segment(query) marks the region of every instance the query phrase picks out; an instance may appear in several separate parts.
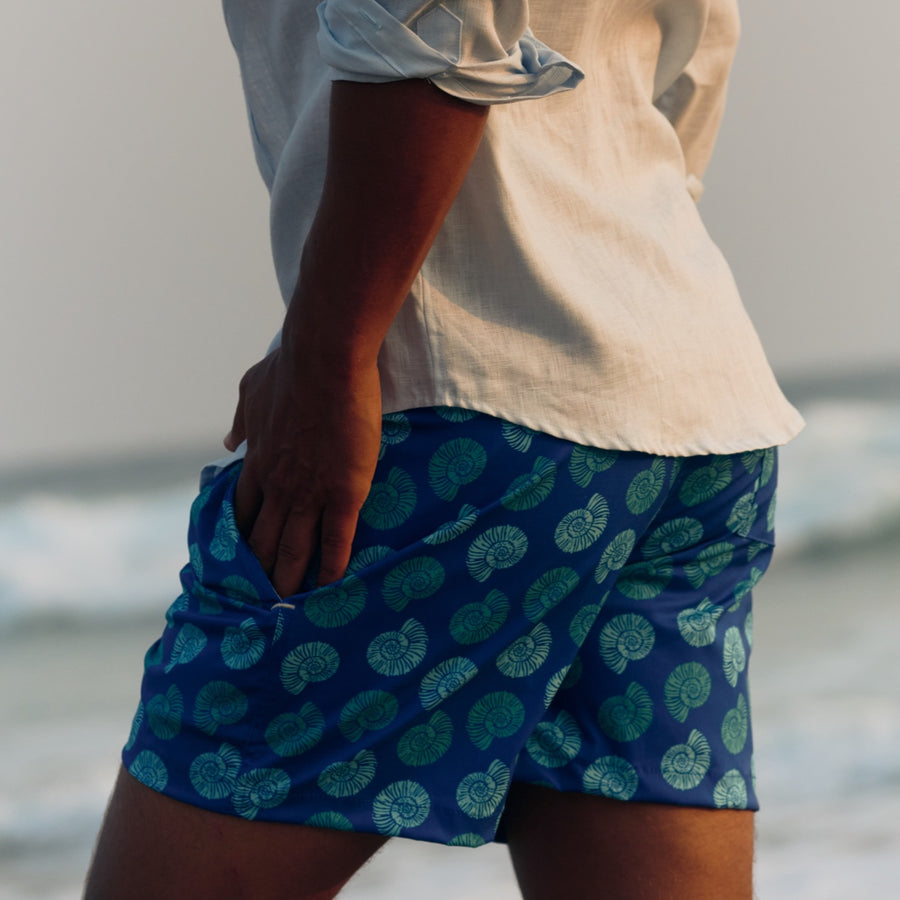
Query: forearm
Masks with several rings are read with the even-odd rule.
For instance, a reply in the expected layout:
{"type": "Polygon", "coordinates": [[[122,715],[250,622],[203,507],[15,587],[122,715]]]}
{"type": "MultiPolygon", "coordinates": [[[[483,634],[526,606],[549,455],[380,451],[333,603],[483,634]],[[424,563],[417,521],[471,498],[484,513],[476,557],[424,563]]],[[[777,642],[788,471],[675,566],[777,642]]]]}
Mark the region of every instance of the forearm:
{"type": "Polygon", "coordinates": [[[327,172],[321,201],[303,252],[297,286],[285,320],[282,346],[299,361],[311,353],[322,361],[338,368],[374,367],[385,334],[403,302],[466,175],[484,127],[488,109],[450,97],[424,81],[402,81],[385,84],[333,83],[327,172]]]}

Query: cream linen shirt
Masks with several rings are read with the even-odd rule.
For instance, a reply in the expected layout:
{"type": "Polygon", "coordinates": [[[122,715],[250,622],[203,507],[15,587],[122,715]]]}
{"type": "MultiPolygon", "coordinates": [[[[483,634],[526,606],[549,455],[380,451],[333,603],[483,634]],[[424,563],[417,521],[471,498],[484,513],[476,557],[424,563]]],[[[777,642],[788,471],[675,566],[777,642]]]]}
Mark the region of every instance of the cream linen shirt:
{"type": "Polygon", "coordinates": [[[324,177],[330,80],[383,81],[427,77],[440,89],[469,101],[494,105],[479,149],[458,197],[385,340],[379,359],[385,412],[435,404],[471,408],[590,446],[673,455],[732,453],[783,443],[800,431],[802,419],[781,394],[742,304],[728,266],[703,225],[695,205],[722,113],[727,77],[739,35],[735,0],[443,0],[328,0],[317,7],[315,0],[224,0],[227,25],[239,59],[258,165],[271,194],[271,229],[275,266],[285,303],[294,291],[304,241],[315,213],[324,177]]]}

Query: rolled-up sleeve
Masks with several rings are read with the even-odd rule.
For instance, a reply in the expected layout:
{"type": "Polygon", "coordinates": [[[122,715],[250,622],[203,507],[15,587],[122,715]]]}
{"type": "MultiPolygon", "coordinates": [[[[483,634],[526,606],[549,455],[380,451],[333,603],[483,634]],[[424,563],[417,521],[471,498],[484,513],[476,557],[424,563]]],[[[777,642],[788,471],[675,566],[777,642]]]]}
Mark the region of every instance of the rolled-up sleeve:
{"type": "Polygon", "coordinates": [[[447,0],[440,2],[417,0],[326,0],[318,6],[319,25],[318,45],[324,61],[332,68],[332,79],[375,83],[411,79],[427,79],[447,93],[478,104],[494,104],[534,98],[573,88],[584,78],[583,72],[572,62],[538,40],[528,28],[528,0],[447,0]]]}

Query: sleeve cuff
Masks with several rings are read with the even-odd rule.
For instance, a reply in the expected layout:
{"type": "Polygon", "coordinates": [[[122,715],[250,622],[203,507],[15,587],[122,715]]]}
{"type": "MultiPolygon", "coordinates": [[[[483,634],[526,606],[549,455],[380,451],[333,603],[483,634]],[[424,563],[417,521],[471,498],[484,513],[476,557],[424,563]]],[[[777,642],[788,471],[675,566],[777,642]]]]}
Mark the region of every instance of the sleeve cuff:
{"type": "Polygon", "coordinates": [[[527,27],[520,30],[512,46],[504,47],[500,36],[485,22],[475,23],[481,33],[468,35],[463,20],[444,4],[404,3],[405,7],[427,8],[415,21],[415,32],[377,0],[326,0],[318,6],[319,25],[318,43],[323,59],[332,69],[332,79],[375,83],[411,79],[427,79],[444,92],[477,104],[495,104],[535,98],[574,88],[584,77],[583,72],[573,63],[538,40],[527,27]]]}

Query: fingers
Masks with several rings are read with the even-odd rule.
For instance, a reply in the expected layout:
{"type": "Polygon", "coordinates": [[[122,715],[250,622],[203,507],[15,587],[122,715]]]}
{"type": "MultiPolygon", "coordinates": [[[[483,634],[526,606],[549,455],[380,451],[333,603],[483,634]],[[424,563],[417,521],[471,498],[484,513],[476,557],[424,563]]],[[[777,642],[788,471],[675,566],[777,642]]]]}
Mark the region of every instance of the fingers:
{"type": "Polygon", "coordinates": [[[270,571],[272,584],[278,594],[284,597],[298,592],[311,560],[316,542],[319,515],[312,508],[294,508],[281,522],[280,532],[276,535],[272,532],[266,534],[267,547],[274,547],[274,557],[270,571]],[[274,545],[270,542],[274,537],[274,545]]]}
{"type": "Polygon", "coordinates": [[[322,519],[320,540],[321,558],[318,579],[319,586],[340,580],[345,575],[350,559],[359,514],[354,511],[339,511],[332,507],[325,509],[322,519]]]}

